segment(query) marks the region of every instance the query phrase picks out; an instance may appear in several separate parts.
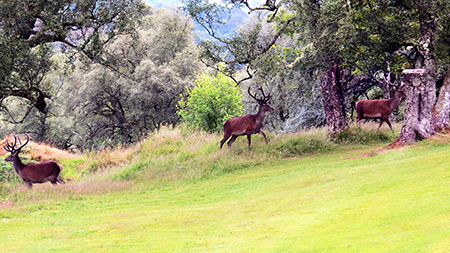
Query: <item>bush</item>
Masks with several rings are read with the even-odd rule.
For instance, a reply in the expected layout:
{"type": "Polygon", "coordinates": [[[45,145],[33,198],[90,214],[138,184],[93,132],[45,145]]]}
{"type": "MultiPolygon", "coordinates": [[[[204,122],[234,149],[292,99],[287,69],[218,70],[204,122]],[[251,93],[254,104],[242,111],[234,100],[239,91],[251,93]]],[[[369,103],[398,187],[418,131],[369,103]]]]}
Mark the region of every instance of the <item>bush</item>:
{"type": "Polygon", "coordinates": [[[345,130],[331,137],[332,141],[338,144],[364,144],[376,142],[392,142],[396,136],[391,132],[379,132],[372,130],[365,130],[358,126],[356,127],[352,127],[345,130]]]}
{"type": "Polygon", "coordinates": [[[242,115],[243,111],[242,96],[240,93],[240,89],[234,85],[233,81],[224,75],[219,73],[215,76],[209,76],[205,74],[198,77],[196,82],[197,84],[194,88],[188,91],[188,98],[186,99],[182,98],[178,104],[178,113],[189,128],[198,128],[210,132],[220,131],[222,128],[225,120],[242,115]]]}
{"type": "Polygon", "coordinates": [[[6,182],[17,181],[18,178],[17,174],[12,166],[12,163],[9,163],[5,162],[3,158],[0,158],[0,182],[6,182]]]}
{"type": "Polygon", "coordinates": [[[274,149],[283,157],[296,157],[301,156],[307,154],[311,154],[322,151],[330,150],[332,146],[327,140],[318,139],[312,138],[294,138],[289,140],[279,145],[274,149]]]}

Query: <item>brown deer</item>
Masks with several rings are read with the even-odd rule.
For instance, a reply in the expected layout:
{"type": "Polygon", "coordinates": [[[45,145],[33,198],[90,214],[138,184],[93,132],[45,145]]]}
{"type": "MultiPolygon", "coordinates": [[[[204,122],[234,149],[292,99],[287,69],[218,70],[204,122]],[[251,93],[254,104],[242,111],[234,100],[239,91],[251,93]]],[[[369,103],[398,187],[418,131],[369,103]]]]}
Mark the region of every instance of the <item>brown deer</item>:
{"type": "Polygon", "coordinates": [[[27,133],[27,141],[22,146],[19,138],[20,147],[16,148],[18,138],[15,136],[15,140],[12,146],[7,140],[5,146],[4,144],[4,149],[12,154],[6,158],[5,157],[5,161],[14,163],[12,164],[16,172],[22,179],[30,190],[32,187],[33,183],[43,183],[49,181],[54,185],[58,184],[56,183],[65,184],[65,182],[60,178],[61,167],[57,163],[53,162],[45,162],[37,164],[23,164],[19,158],[19,154],[24,146],[29,142],[29,137],[27,133]]]}
{"type": "Polygon", "coordinates": [[[380,123],[377,132],[378,132],[383,122],[385,121],[393,132],[392,127],[389,118],[394,109],[397,108],[401,101],[401,99],[405,97],[405,94],[402,88],[398,88],[395,92],[394,96],[390,99],[368,100],[361,100],[356,103],[357,118],[357,122],[365,118],[371,119],[375,119],[380,118],[380,123]]]}
{"type": "Polygon", "coordinates": [[[231,138],[228,142],[228,147],[231,147],[231,144],[235,141],[238,136],[247,135],[248,143],[249,148],[251,144],[251,135],[259,133],[263,136],[267,145],[268,142],[265,134],[261,129],[265,116],[266,112],[272,112],[274,109],[267,104],[268,101],[271,97],[270,93],[266,96],[261,86],[259,89],[262,94],[263,98],[259,99],[252,95],[249,86],[248,94],[259,103],[259,110],[257,114],[253,115],[247,115],[234,118],[227,120],[224,124],[224,136],[220,143],[220,150],[224,144],[231,136],[231,138]]]}

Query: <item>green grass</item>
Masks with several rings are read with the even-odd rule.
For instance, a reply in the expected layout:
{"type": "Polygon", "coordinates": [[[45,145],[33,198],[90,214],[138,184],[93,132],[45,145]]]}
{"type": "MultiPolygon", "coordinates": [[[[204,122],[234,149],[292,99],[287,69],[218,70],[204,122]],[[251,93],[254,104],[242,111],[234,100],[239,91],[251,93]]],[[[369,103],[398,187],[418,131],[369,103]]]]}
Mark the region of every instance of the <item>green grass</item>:
{"type": "Polygon", "coordinates": [[[39,185],[27,192],[24,186],[15,186],[10,205],[0,209],[0,243],[2,252],[406,252],[450,252],[450,145],[447,139],[429,141],[396,150],[379,151],[387,142],[372,142],[368,144],[338,145],[323,138],[319,132],[286,136],[270,136],[270,145],[264,146],[262,138],[254,138],[254,147],[247,149],[245,137],[235,142],[232,149],[217,150],[220,137],[206,135],[194,137],[185,134],[180,144],[169,140],[181,140],[176,130],[151,137],[127,154],[127,158],[134,158],[127,164],[117,161],[120,168],[98,169],[94,177],[87,177],[63,186],[39,185]],[[129,171],[129,177],[118,176],[125,171],[129,171]],[[286,156],[280,149],[290,151],[286,156]]]}

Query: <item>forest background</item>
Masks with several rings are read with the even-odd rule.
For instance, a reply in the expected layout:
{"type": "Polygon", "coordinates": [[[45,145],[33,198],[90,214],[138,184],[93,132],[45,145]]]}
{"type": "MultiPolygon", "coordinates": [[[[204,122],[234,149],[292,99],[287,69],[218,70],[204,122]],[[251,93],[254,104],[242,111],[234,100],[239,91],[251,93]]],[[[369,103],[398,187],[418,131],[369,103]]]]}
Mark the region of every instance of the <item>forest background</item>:
{"type": "MultiPolygon", "coordinates": [[[[276,110],[267,117],[265,128],[279,132],[291,132],[314,127],[326,126],[330,135],[338,133],[347,127],[354,114],[354,103],[363,98],[389,98],[401,83],[402,70],[414,68],[425,69],[429,111],[424,112],[429,122],[417,122],[426,126],[424,132],[416,132],[416,139],[426,138],[439,129],[447,127],[450,107],[447,76],[449,63],[450,25],[448,1],[391,1],[385,0],[363,1],[316,0],[264,1],[254,3],[242,0],[234,0],[212,3],[205,1],[183,1],[180,8],[153,8],[141,1],[32,1],[0,1],[0,44],[1,48],[0,89],[1,134],[30,133],[34,140],[53,144],[63,149],[90,150],[135,143],[163,125],[177,125],[183,121],[180,111],[193,88],[201,85],[206,76],[214,80],[224,80],[223,75],[228,76],[242,92],[245,113],[255,112],[258,106],[246,94],[248,87],[261,87],[272,94],[271,106],[276,110]],[[248,18],[230,26],[230,16],[237,13],[247,13],[248,18]],[[195,26],[204,28],[208,35],[206,39],[195,33],[195,26]]],[[[228,118],[243,113],[238,110],[232,113],[224,113],[228,118]]],[[[213,131],[220,129],[220,124],[216,124],[208,130],[213,131]]],[[[396,113],[396,119],[401,120],[404,114],[396,113]]]]}

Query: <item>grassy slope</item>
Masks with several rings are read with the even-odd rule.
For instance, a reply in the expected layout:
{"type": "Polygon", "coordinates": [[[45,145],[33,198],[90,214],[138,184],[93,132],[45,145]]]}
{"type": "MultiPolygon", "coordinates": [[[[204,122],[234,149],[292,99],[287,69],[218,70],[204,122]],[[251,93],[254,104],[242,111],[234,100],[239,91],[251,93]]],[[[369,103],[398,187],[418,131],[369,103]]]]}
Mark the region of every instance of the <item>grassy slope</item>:
{"type": "Polygon", "coordinates": [[[155,139],[137,148],[139,154],[145,153],[152,161],[139,159],[118,171],[113,169],[103,173],[103,178],[122,177],[124,171],[143,171],[146,180],[119,181],[87,180],[55,188],[48,185],[41,185],[29,192],[24,192],[22,187],[17,188],[19,198],[12,207],[0,208],[0,245],[4,252],[126,252],[130,251],[145,252],[450,252],[450,144],[432,141],[401,149],[382,152],[375,151],[384,144],[378,143],[362,146],[343,146],[304,157],[286,159],[270,153],[284,140],[272,139],[267,151],[261,140],[256,140],[254,149],[250,151],[238,146],[245,146],[245,138],[232,150],[215,151],[213,156],[208,150],[219,140],[199,137],[204,143],[194,152],[183,155],[181,161],[169,156],[180,152],[167,152],[168,146],[159,145],[171,139],[160,140],[155,139]],[[196,176],[189,178],[191,168],[200,167],[201,153],[214,157],[207,161],[224,172],[214,176],[207,170],[196,172],[196,176]],[[151,156],[150,151],[163,156],[175,169],[167,173],[156,173],[152,166],[164,163],[151,156]],[[239,157],[245,159],[237,170],[228,170],[219,166],[225,160],[236,163],[239,157]],[[170,178],[169,182],[154,184],[155,178],[170,178]],[[257,160],[254,153],[266,151],[264,158],[257,160]],[[173,180],[173,173],[178,173],[183,180],[173,180]]]}

